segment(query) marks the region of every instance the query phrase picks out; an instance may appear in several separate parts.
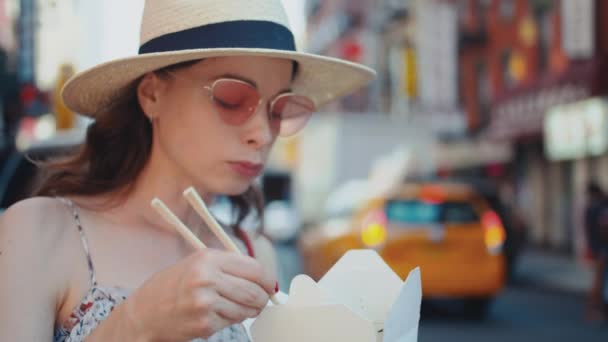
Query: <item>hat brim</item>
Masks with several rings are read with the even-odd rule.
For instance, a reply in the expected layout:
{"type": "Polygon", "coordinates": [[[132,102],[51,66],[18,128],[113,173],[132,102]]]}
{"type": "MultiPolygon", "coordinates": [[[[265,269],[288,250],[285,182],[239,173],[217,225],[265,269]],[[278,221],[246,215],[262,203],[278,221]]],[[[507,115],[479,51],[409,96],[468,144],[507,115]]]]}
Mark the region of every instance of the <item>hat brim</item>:
{"type": "Polygon", "coordinates": [[[62,97],[67,107],[76,112],[94,118],[110,106],[126,92],[131,90],[133,82],[147,73],[171,65],[187,61],[213,57],[230,56],[262,56],[287,59],[297,61],[299,65],[298,74],[292,86],[294,91],[310,97],[315,103],[319,107],[337,98],[352,93],[373,79],[376,73],[368,67],[339,59],[306,53],[264,49],[252,49],[233,48],[223,49],[187,50],[148,54],[115,60],[94,67],[76,75],[66,83],[62,91],[62,97]]]}

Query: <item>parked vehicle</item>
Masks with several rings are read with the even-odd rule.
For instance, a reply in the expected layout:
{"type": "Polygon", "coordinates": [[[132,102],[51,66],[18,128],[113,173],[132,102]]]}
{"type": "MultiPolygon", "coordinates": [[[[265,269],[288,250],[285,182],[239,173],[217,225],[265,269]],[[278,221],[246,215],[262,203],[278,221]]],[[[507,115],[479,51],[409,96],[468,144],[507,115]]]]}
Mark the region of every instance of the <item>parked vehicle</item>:
{"type": "Polygon", "coordinates": [[[504,287],[506,279],[506,267],[503,247],[505,240],[505,231],[500,218],[487,202],[473,187],[463,184],[435,183],[411,183],[403,185],[386,197],[369,199],[348,218],[331,219],[303,233],[299,245],[303,258],[304,271],[317,280],[349,249],[374,248],[402,279],[416,266],[421,267],[424,298],[456,298],[465,300],[465,308],[470,314],[480,317],[484,316],[492,300],[504,287]]]}

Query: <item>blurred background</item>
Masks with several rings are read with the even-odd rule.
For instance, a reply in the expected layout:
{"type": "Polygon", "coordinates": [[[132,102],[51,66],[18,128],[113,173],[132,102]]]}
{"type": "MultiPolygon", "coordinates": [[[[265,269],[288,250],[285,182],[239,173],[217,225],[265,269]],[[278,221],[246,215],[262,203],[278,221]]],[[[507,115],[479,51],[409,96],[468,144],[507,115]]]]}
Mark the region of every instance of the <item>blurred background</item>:
{"type": "MultiPolygon", "coordinates": [[[[292,277],[303,272],[318,280],[345,251],[354,248],[374,248],[403,279],[414,266],[422,266],[424,300],[419,341],[572,341],[608,341],[608,326],[596,304],[608,301],[607,273],[599,274],[593,246],[608,245],[608,240],[589,233],[588,207],[604,207],[605,197],[589,197],[588,186],[592,181],[604,189],[608,185],[608,1],[597,0],[284,0],[299,49],[363,63],[377,70],[379,78],[360,92],[324,107],[299,136],[278,141],[265,174],[259,180],[267,202],[264,232],[275,244],[280,265],[281,289],[286,292],[292,277]]],[[[27,195],[38,171],[28,159],[49,157],[81,143],[88,121],[65,108],[57,92],[73,73],[110,59],[136,54],[143,0],[0,0],[0,208],[5,208],[27,195]]],[[[213,208],[218,216],[226,215],[226,203],[219,201],[213,208]]]]}

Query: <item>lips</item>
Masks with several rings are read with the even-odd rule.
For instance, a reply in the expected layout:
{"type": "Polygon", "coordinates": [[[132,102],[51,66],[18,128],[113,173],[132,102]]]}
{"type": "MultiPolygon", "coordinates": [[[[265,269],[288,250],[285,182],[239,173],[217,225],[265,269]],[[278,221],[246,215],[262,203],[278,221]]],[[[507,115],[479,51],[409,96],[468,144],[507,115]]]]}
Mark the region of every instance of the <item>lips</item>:
{"type": "Polygon", "coordinates": [[[244,177],[256,177],[262,172],[263,168],[263,164],[258,164],[246,162],[230,162],[229,164],[234,171],[238,174],[244,177]]]}

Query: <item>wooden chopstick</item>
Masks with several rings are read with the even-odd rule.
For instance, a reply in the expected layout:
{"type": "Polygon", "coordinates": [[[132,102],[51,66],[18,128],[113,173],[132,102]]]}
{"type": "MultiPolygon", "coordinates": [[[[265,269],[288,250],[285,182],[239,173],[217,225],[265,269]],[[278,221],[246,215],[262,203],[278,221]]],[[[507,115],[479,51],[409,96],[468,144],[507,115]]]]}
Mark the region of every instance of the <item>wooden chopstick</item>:
{"type": "Polygon", "coordinates": [[[154,198],[151,203],[151,205],[165,220],[168,223],[172,226],[194,247],[198,249],[202,249],[207,248],[205,244],[197,238],[185,224],[158,198],[154,198]]]}
{"type": "Polygon", "coordinates": [[[212,216],[203,200],[193,187],[186,189],[183,194],[189,203],[204,221],[214,234],[221,242],[227,250],[228,250],[242,254],[241,250],[236,245],[232,239],[227,234],[218,222],[212,216]]]}
{"type": "MultiPolygon", "coordinates": [[[[182,193],[189,203],[201,217],[215,235],[222,243],[226,249],[243,255],[243,253],[237,246],[211,214],[206,205],[196,190],[192,186],[182,193]]],[[[279,305],[280,302],[274,293],[270,298],[274,305],[279,305]]]]}
{"type": "MultiPolygon", "coordinates": [[[[189,188],[183,193],[190,204],[210,228],[214,234],[228,250],[238,253],[242,255],[242,252],[236,245],[210,213],[204,202],[194,188],[189,188]]],[[[154,198],[151,202],[151,206],[159,213],[164,220],[177,230],[179,234],[195,248],[200,249],[204,249],[208,247],[197,237],[192,232],[163,202],[159,198],[154,198]]],[[[279,305],[280,302],[273,293],[270,298],[274,305],[279,305]]]]}

